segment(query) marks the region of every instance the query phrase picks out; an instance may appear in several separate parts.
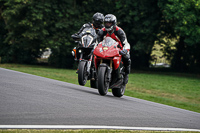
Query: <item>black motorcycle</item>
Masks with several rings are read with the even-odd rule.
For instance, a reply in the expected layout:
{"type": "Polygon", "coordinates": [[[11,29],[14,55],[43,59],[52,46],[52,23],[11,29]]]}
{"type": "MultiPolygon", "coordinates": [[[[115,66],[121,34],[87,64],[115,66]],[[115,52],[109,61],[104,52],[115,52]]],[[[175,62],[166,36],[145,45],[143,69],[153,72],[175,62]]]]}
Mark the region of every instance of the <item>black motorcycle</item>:
{"type": "Polygon", "coordinates": [[[93,54],[91,54],[91,50],[92,51],[94,46],[96,42],[96,38],[95,40],[96,34],[95,29],[88,27],[89,28],[85,28],[79,35],[72,35],[72,37],[78,45],[78,46],[73,49],[72,54],[75,58],[75,59],[78,63],[78,71],[77,69],[78,76],[78,80],[79,84],[83,86],[86,84],[87,80],[90,80],[90,86],[93,88],[97,88],[97,82],[95,76],[95,71],[93,61],[93,54]]]}

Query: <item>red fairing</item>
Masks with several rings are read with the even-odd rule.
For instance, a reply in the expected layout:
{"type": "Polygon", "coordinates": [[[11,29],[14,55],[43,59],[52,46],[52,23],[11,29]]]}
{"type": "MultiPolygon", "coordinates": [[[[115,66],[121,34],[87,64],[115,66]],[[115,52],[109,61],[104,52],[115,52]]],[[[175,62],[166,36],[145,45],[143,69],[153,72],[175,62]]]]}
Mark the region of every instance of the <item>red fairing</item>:
{"type": "Polygon", "coordinates": [[[97,69],[98,68],[97,63],[101,60],[95,56],[94,55],[94,60],[95,68],[97,69]]]}
{"type": "Polygon", "coordinates": [[[119,67],[121,60],[121,56],[119,57],[114,57],[113,60],[114,66],[114,70],[115,70],[119,67]]]}
{"type": "Polygon", "coordinates": [[[118,43],[119,42],[114,41],[114,43],[109,46],[108,45],[106,46],[102,44],[104,42],[102,42],[99,44],[98,45],[95,49],[93,53],[95,55],[94,60],[95,65],[96,69],[98,67],[97,65],[98,63],[101,59],[106,60],[113,60],[114,67],[115,71],[119,66],[121,61],[121,55],[119,54],[119,50],[121,50],[117,47],[118,43]]]}
{"type": "MultiPolygon", "coordinates": [[[[114,70],[115,70],[119,67],[121,60],[121,54],[119,57],[109,58],[113,60],[114,66],[114,70]]],[[[99,62],[101,58],[95,56],[94,59],[96,69],[98,67],[97,64],[99,62]]]]}
{"type": "Polygon", "coordinates": [[[94,55],[98,56],[99,57],[105,58],[110,57],[119,56],[119,48],[117,48],[117,42],[116,45],[112,45],[111,47],[103,47],[102,44],[99,44],[98,47],[96,47],[94,51],[94,55]]]}

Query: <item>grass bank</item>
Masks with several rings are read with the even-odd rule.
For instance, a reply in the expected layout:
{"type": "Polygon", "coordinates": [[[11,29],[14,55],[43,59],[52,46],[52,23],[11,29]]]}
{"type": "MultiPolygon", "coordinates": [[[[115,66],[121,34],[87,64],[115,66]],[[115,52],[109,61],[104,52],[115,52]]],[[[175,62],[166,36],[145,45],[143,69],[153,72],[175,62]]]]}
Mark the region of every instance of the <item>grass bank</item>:
{"type": "MultiPolygon", "coordinates": [[[[193,111],[200,113],[200,79],[199,75],[191,74],[172,73],[166,72],[134,72],[133,70],[129,77],[129,82],[125,91],[125,95],[139,98],[155,102],[160,103],[193,111]]],[[[9,69],[19,71],[36,75],[49,78],[58,80],[75,84],[78,84],[76,70],[63,69],[59,69],[41,66],[22,65],[16,64],[0,64],[0,67],[9,69]]],[[[89,82],[87,82],[86,86],[90,86],[89,82]]]]}

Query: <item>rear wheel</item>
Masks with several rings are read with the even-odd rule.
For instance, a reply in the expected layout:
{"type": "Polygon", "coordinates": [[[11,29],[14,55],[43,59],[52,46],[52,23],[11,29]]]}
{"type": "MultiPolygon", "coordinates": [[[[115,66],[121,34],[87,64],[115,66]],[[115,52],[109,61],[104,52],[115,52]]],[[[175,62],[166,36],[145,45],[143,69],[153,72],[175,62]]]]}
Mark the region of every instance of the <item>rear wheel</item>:
{"type": "Polygon", "coordinates": [[[98,74],[98,90],[101,96],[102,95],[103,96],[107,94],[109,87],[109,82],[107,77],[108,75],[106,69],[106,67],[100,67],[98,74]]]}
{"type": "Polygon", "coordinates": [[[81,61],[80,60],[79,65],[78,69],[79,67],[78,74],[78,81],[80,85],[84,86],[86,83],[88,78],[87,71],[86,62],[85,61],[81,61]]]}
{"type": "Polygon", "coordinates": [[[122,85],[121,88],[113,88],[112,90],[112,94],[117,97],[122,97],[124,94],[126,85],[122,85]]]}

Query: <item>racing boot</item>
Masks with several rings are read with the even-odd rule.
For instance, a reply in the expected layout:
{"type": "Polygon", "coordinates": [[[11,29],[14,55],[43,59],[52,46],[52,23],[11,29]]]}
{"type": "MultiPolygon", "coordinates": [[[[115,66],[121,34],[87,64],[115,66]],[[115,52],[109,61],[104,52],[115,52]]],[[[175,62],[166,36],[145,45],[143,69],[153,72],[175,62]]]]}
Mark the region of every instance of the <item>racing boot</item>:
{"type": "Polygon", "coordinates": [[[131,60],[129,58],[128,63],[128,64],[129,65],[125,66],[125,71],[124,80],[124,84],[127,84],[128,82],[128,78],[129,78],[128,74],[130,74],[131,68],[131,60]]]}
{"type": "Polygon", "coordinates": [[[122,83],[127,84],[128,82],[128,74],[126,73],[124,77],[124,82],[122,83]]]}

